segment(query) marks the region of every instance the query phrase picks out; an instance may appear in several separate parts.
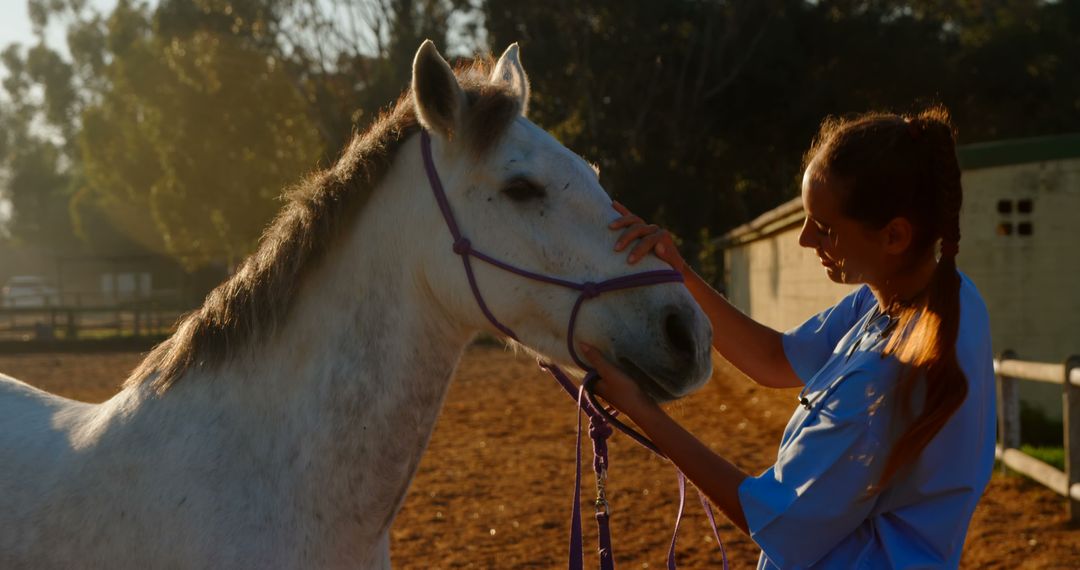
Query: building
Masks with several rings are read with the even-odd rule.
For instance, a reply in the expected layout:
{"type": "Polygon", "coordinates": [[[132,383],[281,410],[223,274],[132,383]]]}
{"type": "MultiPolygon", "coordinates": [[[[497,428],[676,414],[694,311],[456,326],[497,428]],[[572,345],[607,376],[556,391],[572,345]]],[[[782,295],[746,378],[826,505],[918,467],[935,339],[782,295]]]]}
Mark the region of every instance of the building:
{"type": "MultiPolygon", "coordinates": [[[[963,171],[964,203],[961,216],[961,244],[958,265],[977,285],[989,308],[995,352],[1011,349],[1024,359],[1059,363],[1072,354],[1080,354],[1080,134],[964,145],[957,150],[963,171]]],[[[797,245],[797,236],[804,218],[801,201],[798,197],[725,234],[718,245],[724,250],[725,285],[730,301],[753,318],[783,331],[844,297],[853,287],[829,283],[814,253],[797,245]]],[[[1053,417],[1061,416],[1060,387],[1022,383],[1021,396],[1053,417]]]]}
{"type": "Polygon", "coordinates": [[[134,255],[92,255],[58,254],[43,248],[23,246],[19,247],[0,247],[0,286],[14,279],[31,278],[40,279],[57,292],[48,304],[69,307],[113,306],[118,304],[151,300],[167,300],[174,305],[178,303],[179,289],[184,283],[184,275],[177,263],[166,257],[146,254],[134,255]]]}

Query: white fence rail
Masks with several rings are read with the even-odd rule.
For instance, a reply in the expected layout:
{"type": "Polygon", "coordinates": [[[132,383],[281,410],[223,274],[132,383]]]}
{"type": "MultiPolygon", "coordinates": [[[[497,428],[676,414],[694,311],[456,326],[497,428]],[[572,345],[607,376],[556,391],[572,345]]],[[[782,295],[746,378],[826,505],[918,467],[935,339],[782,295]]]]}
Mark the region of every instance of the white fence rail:
{"type": "Polygon", "coordinates": [[[1073,356],[1061,364],[1034,362],[1018,360],[1014,351],[1005,351],[994,362],[998,391],[998,445],[996,451],[997,458],[1007,467],[1027,476],[1065,497],[1068,501],[1069,515],[1074,522],[1080,520],[1080,356],[1073,356]],[[1020,404],[1018,390],[1018,379],[1062,385],[1062,392],[1065,468],[1064,472],[1020,451],[1020,404]]]}

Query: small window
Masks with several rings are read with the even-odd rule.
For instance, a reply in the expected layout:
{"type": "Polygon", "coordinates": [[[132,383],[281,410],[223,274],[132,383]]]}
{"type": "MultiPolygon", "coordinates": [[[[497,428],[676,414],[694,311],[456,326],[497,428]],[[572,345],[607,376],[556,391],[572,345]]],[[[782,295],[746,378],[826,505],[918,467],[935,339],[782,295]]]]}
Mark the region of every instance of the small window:
{"type": "Polygon", "coordinates": [[[1033,226],[1031,222],[1023,222],[1018,224],[1017,229],[1018,234],[1022,236],[1031,236],[1033,232],[1033,226]]]}
{"type": "Polygon", "coordinates": [[[1032,213],[1033,203],[1031,199],[1024,199],[1017,202],[1017,211],[1021,214],[1028,214],[1032,213]]]}
{"type": "Polygon", "coordinates": [[[997,209],[998,213],[1003,214],[1008,214],[1012,213],[1013,207],[1012,201],[1008,200],[999,200],[997,204],[997,209]]]}
{"type": "Polygon", "coordinates": [[[997,235],[1007,236],[1012,234],[1013,228],[1013,223],[1004,222],[999,224],[996,231],[997,235]]]}

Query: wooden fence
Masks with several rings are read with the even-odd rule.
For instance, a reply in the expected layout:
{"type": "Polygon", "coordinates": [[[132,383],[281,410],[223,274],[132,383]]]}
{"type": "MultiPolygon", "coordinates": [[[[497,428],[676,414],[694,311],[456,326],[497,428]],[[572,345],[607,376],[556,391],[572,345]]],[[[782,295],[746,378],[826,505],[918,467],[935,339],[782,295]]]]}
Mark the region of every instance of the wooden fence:
{"type": "Polygon", "coordinates": [[[130,337],[159,336],[169,333],[177,318],[186,310],[173,303],[145,302],[130,302],[105,306],[59,306],[0,308],[0,341],[43,341],[62,340],[66,341],[91,340],[110,337],[125,336],[130,337]]]}
{"type": "Polygon", "coordinates": [[[994,362],[998,388],[998,445],[996,451],[997,458],[1007,467],[1031,478],[1067,498],[1070,518],[1074,521],[1080,520],[1080,356],[1072,356],[1062,364],[1043,363],[1018,360],[1014,351],[1005,351],[994,362]],[[1064,437],[1064,472],[1019,450],[1021,439],[1018,383],[1020,379],[1062,385],[1064,437]]]}

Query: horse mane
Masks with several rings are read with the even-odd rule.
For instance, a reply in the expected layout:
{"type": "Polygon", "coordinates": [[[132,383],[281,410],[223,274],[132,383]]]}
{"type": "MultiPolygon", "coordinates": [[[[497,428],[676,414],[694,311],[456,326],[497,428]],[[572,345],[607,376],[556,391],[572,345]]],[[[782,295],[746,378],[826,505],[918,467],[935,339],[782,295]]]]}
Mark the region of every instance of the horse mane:
{"type": "MultiPolygon", "coordinates": [[[[176,333],[155,347],[125,381],[125,387],[149,382],[161,394],[192,369],[210,369],[226,361],[230,354],[271,333],[286,321],[305,276],[315,268],[365,206],[405,140],[420,129],[410,90],[406,90],[395,104],[384,110],[365,132],[354,135],[334,166],[314,173],[282,194],[285,204],[264,232],[256,250],[241,263],[234,274],[210,292],[201,307],[179,318],[176,333]]],[[[467,108],[464,114],[464,140],[478,156],[491,149],[521,110],[520,102],[506,87],[487,81],[494,62],[489,58],[478,58],[454,71],[466,94],[467,108]]]]}

